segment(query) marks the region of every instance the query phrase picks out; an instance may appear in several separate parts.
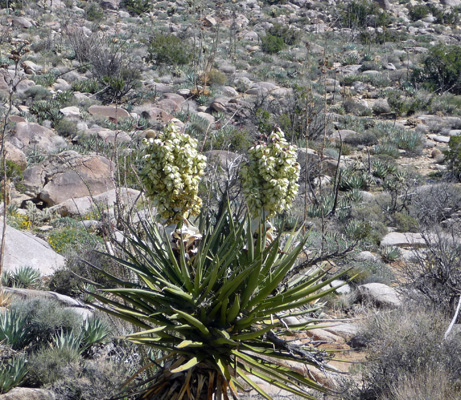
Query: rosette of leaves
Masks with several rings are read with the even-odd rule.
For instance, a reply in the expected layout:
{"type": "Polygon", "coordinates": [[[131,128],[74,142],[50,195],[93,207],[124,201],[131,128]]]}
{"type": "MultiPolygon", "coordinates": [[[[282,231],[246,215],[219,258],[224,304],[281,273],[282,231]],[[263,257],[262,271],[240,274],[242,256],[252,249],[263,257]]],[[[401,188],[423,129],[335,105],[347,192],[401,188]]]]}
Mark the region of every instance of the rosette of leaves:
{"type": "Polygon", "coordinates": [[[198,189],[200,180],[204,173],[207,158],[197,152],[197,140],[182,132],[172,123],[154,138],[146,140],[146,147],[144,159],[144,166],[141,172],[141,179],[144,185],[147,196],[152,198],[160,216],[170,223],[177,223],[191,216],[198,215],[203,201],[198,196],[198,189]]]}
{"type": "Polygon", "coordinates": [[[269,136],[261,136],[252,148],[250,148],[248,154],[249,159],[247,164],[243,166],[241,176],[242,180],[243,192],[247,201],[250,212],[253,216],[258,216],[262,209],[266,218],[272,217],[277,213],[281,213],[290,209],[298,190],[298,186],[297,182],[299,178],[300,167],[297,161],[297,157],[296,146],[289,144],[286,140],[283,133],[280,128],[276,127],[269,136]]]}
{"type": "MultiPolygon", "coordinates": [[[[324,361],[329,356],[310,345],[295,345],[283,339],[288,329],[282,321],[301,307],[306,306],[300,313],[305,314],[318,309],[314,302],[335,289],[322,290],[337,276],[326,279],[326,272],[319,269],[298,275],[288,274],[307,241],[297,232],[293,232],[282,247],[280,235],[266,246],[263,221],[258,225],[259,233],[255,240],[250,217],[241,222],[234,221],[229,208],[217,222],[211,223],[201,217],[201,236],[187,234],[179,241],[181,230],[177,230],[171,235],[153,223],[144,222],[142,239],[132,230],[128,246],[120,246],[123,256],[108,255],[136,276],[131,281],[124,281],[99,268],[94,267],[113,281],[114,287],[102,287],[91,295],[99,301],[95,306],[136,326],[138,331],[125,337],[132,342],[161,351],[161,357],[144,366],[130,381],[136,385],[124,393],[142,399],[210,399],[213,395],[216,400],[236,398],[239,389],[253,389],[267,400],[272,398],[255,381],[261,380],[306,399],[316,399],[306,391],[311,388],[323,393],[328,390],[311,378],[289,368],[287,363],[292,362],[328,369],[324,361]],[[154,371],[143,381],[143,372],[150,368],[154,371]]],[[[306,324],[290,325],[290,331],[315,327],[320,321],[310,320],[306,324]]]]}

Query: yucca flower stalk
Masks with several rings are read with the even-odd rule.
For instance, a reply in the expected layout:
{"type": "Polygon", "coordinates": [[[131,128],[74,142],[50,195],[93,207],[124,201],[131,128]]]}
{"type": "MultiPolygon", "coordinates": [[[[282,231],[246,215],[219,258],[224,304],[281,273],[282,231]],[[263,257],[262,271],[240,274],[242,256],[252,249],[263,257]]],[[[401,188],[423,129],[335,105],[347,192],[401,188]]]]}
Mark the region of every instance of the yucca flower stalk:
{"type": "Polygon", "coordinates": [[[253,217],[261,217],[266,220],[291,208],[293,202],[298,191],[298,182],[300,170],[300,166],[297,162],[296,146],[288,144],[282,131],[279,127],[275,127],[269,136],[261,135],[253,146],[248,151],[248,162],[243,166],[241,175],[243,191],[247,202],[250,213],[253,217]]]}
{"type": "MultiPolygon", "coordinates": [[[[286,328],[282,321],[301,307],[308,306],[304,313],[316,310],[315,301],[335,289],[322,290],[337,276],[326,279],[326,272],[318,269],[289,280],[285,278],[295,263],[307,240],[298,232],[292,232],[282,247],[282,238],[280,234],[268,245],[263,234],[264,224],[258,225],[260,235],[254,235],[250,217],[240,222],[234,220],[229,208],[215,225],[202,216],[199,228],[203,235],[189,235],[176,230],[172,235],[147,220],[142,223],[142,238],[131,228],[128,246],[120,247],[122,257],[109,256],[136,276],[136,280],[124,281],[96,267],[114,283],[113,287],[100,288],[93,296],[99,301],[95,306],[138,327],[138,331],[125,337],[131,342],[163,351],[163,357],[142,368],[158,367],[154,377],[138,383],[132,391],[141,399],[197,399],[201,400],[237,398],[239,389],[251,388],[267,399],[272,399],[253,379],[255,377],[306,399],[315,399],[306,389],[326,392],[325,388],[313,380],[283,365],[281,361],[294,361],[323,368],[326,354],[309,347],[289,346],[283,339],[286,328]]],[[[315,327],[314,321],[305,325],[291,326],[291,330],[315,327]]],[[[130,382],[142,375],[140,371],[130,382]]]]}
{"type": "Polygon", "coordinates": [[[198,186],[206,165],[206,157],[197,152],[197,140],[182,132],[171,122],[162,132],[158,133],[156,137],[145,140],[146,148],[144,158],[144,166],[140,175],[145,188],[146,195],[152,199],[159,215],[168,224],[173,224],[181,222],[185,219],[199,214],[203,202],[198,195],[198,186]]]}

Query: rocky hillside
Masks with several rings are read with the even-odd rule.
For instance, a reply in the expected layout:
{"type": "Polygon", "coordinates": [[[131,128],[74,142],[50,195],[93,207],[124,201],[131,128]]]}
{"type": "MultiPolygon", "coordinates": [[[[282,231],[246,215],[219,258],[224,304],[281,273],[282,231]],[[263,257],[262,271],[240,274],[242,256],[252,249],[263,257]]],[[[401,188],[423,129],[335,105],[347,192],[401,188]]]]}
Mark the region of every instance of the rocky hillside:
{"type": "MultiPolygon", "coordinates": [[[[337,358],[358,361],[371,356],[371,366],[359,370],[352,364],[332,362],[337,372],[353,372],[346,380],[340,373],[316,376],[317,380],[340,391],[343,399],[459,398],[458,364],[444,344],[461,352],[458,342],[440,342],[457,306],[461,285],[461,242],[461,16],[461,1],[371,0],[334,1],[300,0],[188,0],[166,1],[142,0],[0,0],[0,129],[6,162],[2,174],[3,218],[7,220],[2,285],[17,287],[4,291],[5,303],[27,315],[38,307],[49,331],[55,333],[62,324],[89,328],[83,321],[95,311],[84,305],[92,286],[105,280],[84,263],[105,263],[92,250],[113,251],[113,243],[125,240],[124,222],[136,223],[156,213],[144,194],[140,177],[146,140],[153,138],[170,122],[198,140],[199,149],[209,160],[200,191],[205,207],[219,210],[225,200],[244,205],[238,178],[239,167],[246,159],[249,147],[279,126],[289,142],[296,145],[301,172],[299,193],[291,210],[273,220],[277,227],[283,222],[287,230],[304,224],[311,229],[305,257],[310,265],[346,272],[321,314],[334,327],[299,333],[295,339],[337,350],[337,358]],[[418,346],[425,355],[422,362],[407,342],[384,346],[392,332],[389,325],[411,337],[420,335],[418,346]],[[436,364],[439,376],[448,376],[439,395],[429,384],[422,393],[423,377],[436,364]],[[42,300],[62,310],[78,309],[80,321],[74,316],[52,321],[43,311],[42,300]],[[442,346],[443,361],[431,352],[435,345],[442,346]],[[397,371],[394,377],[384,376],[385,367],[397,371]]],[[[78,354],[34,353],[24,385],[49,389],[42,395],[74,400],[77,388],[68,382],[79,378],[83,399],[97,398],[129,376],[124,369],[114,373],[114,357],[136,367],[140,356],[135,348],[119,346],[114,340],[84,354],[88,365],[83,368],[78,354]],[[47,367],[51,373],[38,372],[45,359],[61,361],[47,367]]],[[[113,336],[121,336],[126,328],[113,321],[106,321],[113,336]]],[[[25,399],[23,389],[19,395],[2,399],[25,399]]],[[[24,353],[24,343],[11,348],[24,353]]]]}

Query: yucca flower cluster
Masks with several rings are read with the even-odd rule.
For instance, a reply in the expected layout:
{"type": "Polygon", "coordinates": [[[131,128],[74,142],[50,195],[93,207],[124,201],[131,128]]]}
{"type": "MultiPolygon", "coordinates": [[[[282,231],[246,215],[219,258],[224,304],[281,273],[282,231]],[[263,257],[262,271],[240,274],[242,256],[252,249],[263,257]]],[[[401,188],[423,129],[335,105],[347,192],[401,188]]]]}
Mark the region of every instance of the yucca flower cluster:
{"type": "Polygon", "coordinates": [[[254,217],[259,216],[263,209],[267,219],[277,214],[290,209],[298,190],[298,182],[300,171],[300,167],[297,161],[297,157],[296,146],[289,144],[286,140],[283,132],[277,127],[268,137],[262,137],[254,146],[249,149],[249,161],[242,169],[241,175],[242,179],[243,191],[247,201],[250,212],[254,217]]]}
{"type": "Polygon", "coordinates": [[[146,139],[145,143],[147,144],[144,167],[141,173],[141,179],[143,183],[148,197],[152,198],[160,216],[169,223],[177,223],[190,216],[199,215],[203,200],[198,196],[199,183],[206,166],[206,157],[197,153],[197,140],[182,132],[171,122],[165,129],[154,138],[146,139]]]}

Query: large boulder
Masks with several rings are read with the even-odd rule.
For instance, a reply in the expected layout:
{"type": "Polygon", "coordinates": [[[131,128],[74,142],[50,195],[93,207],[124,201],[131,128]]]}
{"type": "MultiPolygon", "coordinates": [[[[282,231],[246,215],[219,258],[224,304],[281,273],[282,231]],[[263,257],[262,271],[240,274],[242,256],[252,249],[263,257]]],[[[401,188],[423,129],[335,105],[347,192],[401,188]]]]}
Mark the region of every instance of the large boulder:
{"type": "Polygon", "coordinates": [[[426,242],[423,237],[420,233],[415,233],[409,232],[405,233],[397,232],[391,232],[384,236],[384,237],[381,241],[380,245],[383,247],[393,246],[412,247],[418,247],[425,246],[426,242]]]}
{"type": "Polygon", "coordinates": [[[124,118],[129,118],[130,114],[125,110],[119,107],[108,106],[93,105],[89,107],[88,112],[92,115],[96,116],[109,118],[109,119],[117,121],[124,118]]]}
{"type": "Polygon", "coordinates": [[[23,388],[17,387],[5,394],[0,395],[0,400],[57,400],[56,395],[51,391],[43,389],[23,388]]]}
{"type": "Polygon", "coordinates": [[[401,300],[398,294],[395,289],[384,284],[378,283],[370,283],[361,285],[357,288],[356,299],[360,301],[365,301],[370,302],[379,307],[390,308],[398,308],[401,304],[401,300]]]}
{"type": "Polygon", "coordinates": [[[114,207],[118,201],[124,207],[128,209],[133,207],[140,195],[140,191],[128,188],[120,188],[117,193],[116,188],[101,194],[93,196],[87,196],[79,198],[75,198],[69,199],[53,207],[61,216],[74,215],[83,215],[96,208],[96,204],[104,206],[104,209],[114,207]]]}
{"type": "Polygon", "coordinates": [[[62,149],[67,145],[65,140],[51,130],[36,123],[20,122],[16,124],[15,131],[10,139],[10,142],[21,150],[35,149],[47,153],[51,153],[56,152],[62,149]]]}
{"type": "Polygon", "coordinates": [[[66,151],[59,154],[50,156],[44,161],[28,169],[24,173],[24,178],[23,183],[28,191],[33,193],[37,200],[42,201],[49,206],[52,206],[63,202],[69,199],[87,196],[94,196],[105,192],[114,188],[114,183],[112,178],[114,167],[112,162],[103,156],[97,155],[81,155],[74,151],[66,151]]]}
{"type": "MultiPolygon", "coordinates": [[[[26,231],[21,231],[7,225],[5,240],[4,262],[3,267],[4,271],[9,271],[14,272],[18,267],[28,266],[32,267],[40,271],[41,275],[49,275],[53,274],[55,270],[64,267],[66,259],[53,250],[46,241],[35,236],[31,233],[26,231]]],[[[2,236],[2,231],[0,228],[0,239],[2,236]]],[[[0,219],[0,224],[3,224],[3,219],[0,219]]]]}
{"type": "Polygon", "coordinates": [[[67,308],[79,308],[92,309],[84,303],[69,296],[54,292],[50,291],[28,289],[22,288],[16,288],[4,287],[2,290],[7,294],[22,300],[36,299],[38,298],[43,299],[52,300],[67,308]]]}

